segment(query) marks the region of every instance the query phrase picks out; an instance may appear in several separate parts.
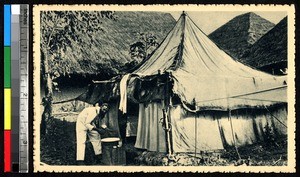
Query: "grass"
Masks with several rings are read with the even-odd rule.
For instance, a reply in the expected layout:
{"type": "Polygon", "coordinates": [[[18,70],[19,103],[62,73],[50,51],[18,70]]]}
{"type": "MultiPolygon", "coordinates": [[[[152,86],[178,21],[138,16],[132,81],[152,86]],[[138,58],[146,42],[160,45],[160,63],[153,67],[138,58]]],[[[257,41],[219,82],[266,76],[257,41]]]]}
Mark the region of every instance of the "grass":
{"type": "Polygon", "coordinates": [[[73,165],[77,162],[75,161],[76,153],[76,141],[75,122],[68,122],[64,120],[53,118],[48,123],[48,125],[46,135],[41,135],[41,144],[40,142],[41,150],[41,161],[47,164],[52,165],[73,165]]]}

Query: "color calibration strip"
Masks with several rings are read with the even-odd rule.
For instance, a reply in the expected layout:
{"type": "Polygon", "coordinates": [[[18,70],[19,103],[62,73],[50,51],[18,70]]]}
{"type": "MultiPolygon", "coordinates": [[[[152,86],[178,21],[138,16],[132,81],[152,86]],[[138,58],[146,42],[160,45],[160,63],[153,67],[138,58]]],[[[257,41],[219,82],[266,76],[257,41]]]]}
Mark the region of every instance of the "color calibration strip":
{"type": "Polygon", "coordinates": [[[12,148],[11,146],[12,156],[11,155],[12,166],[12,172],[18,172],[19,170],[19,115],[19,103],[18,105],[19,99],[19,63],[20,37],[19,33],[20,25],[19,24],[20,6],[18,5],[11,5],[11,79],[12,103],[11,111],[12,109],[11,134],[12,143],[11,141],[12,148]]]}
{"type": "Polygon", "coordinates": [[[4,172],[11,172],[12,163],[11,162],[11,6],[9,5],[4,5],[4,172]]]}
{"type": "Polygon", "coordinates": [[[20,50],[19,57],[20,55],[19,62],[19,118],[19,172],[23,173],[27,173],[29,169],[29,140],[28,133],[29,135],[28,124],[28,102],[29,98],[28,93],[29,89],[28,86],[29,76],[28,72],[29,52],[29,19],[28,21],[29,13],[29,5],[22,4],[20,7],[20,20],[19,18],[20,26],[20,50]]]}
{"type": "Polygon", "coordinates": [[[28,146],[28,71],[28,54],[29,40],[28,19],[29,5],[4,5],[4,109],[4,160],[4,172],[19,172],[24,173],[28,172],[29,165],[28,146]]]}

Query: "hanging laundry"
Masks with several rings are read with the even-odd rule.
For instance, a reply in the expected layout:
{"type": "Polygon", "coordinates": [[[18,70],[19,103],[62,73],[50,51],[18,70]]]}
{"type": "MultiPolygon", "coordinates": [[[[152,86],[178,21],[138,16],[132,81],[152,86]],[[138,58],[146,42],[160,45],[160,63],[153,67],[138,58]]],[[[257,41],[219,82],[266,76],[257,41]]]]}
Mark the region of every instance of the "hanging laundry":
{"type": "Polygon", "coordinates": [[[120,82],[120,99],[119,110],[123,112],[124,115],[127,111],[127,82],[130,77],[130,74],[125,74],[127,75],[124,75],[120,82]]]}

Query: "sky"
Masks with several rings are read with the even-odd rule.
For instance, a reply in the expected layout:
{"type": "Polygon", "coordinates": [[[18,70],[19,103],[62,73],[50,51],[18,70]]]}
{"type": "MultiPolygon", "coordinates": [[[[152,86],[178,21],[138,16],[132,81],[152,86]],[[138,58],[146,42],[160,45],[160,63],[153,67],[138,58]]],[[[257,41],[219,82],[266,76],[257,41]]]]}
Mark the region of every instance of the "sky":
{"type": "MultiPolygon", "coordinates": [[[[249,11],[228,12],[228,11],[220,12],[222,11],[214,12],[197,12],[193,11],[195,12],[186,12],[189,16],[198,26],[200,28],[208,35],[215,30],[232,19],[233,18],[239,15],[249,12],[249,11]]],[[[277,12],[263,12],[255,11],[256,14],[266,19],[275,24],[276,24],[281,20],[287,15],[286,11],[281,12],[275,11],[277,12]]],[[[177,21],[182,12],[176,12],[172,11],[174,12],[169,12],[177,21]]]]}

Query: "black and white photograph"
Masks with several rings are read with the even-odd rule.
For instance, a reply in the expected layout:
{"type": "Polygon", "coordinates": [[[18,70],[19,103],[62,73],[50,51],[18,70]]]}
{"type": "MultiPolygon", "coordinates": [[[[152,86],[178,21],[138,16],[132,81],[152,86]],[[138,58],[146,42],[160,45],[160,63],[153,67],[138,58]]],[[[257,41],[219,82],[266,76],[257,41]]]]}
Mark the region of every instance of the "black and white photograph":
{"type": "Polygon", "coordinates": [[[294,6],[289,5],[151,5],[37,5],[33,7],[34,61],[34,171],[77,172],[85,171],[98,172],[107,172],[111,171],[128,172],[295,172],[295,77],[294,6]]]}

